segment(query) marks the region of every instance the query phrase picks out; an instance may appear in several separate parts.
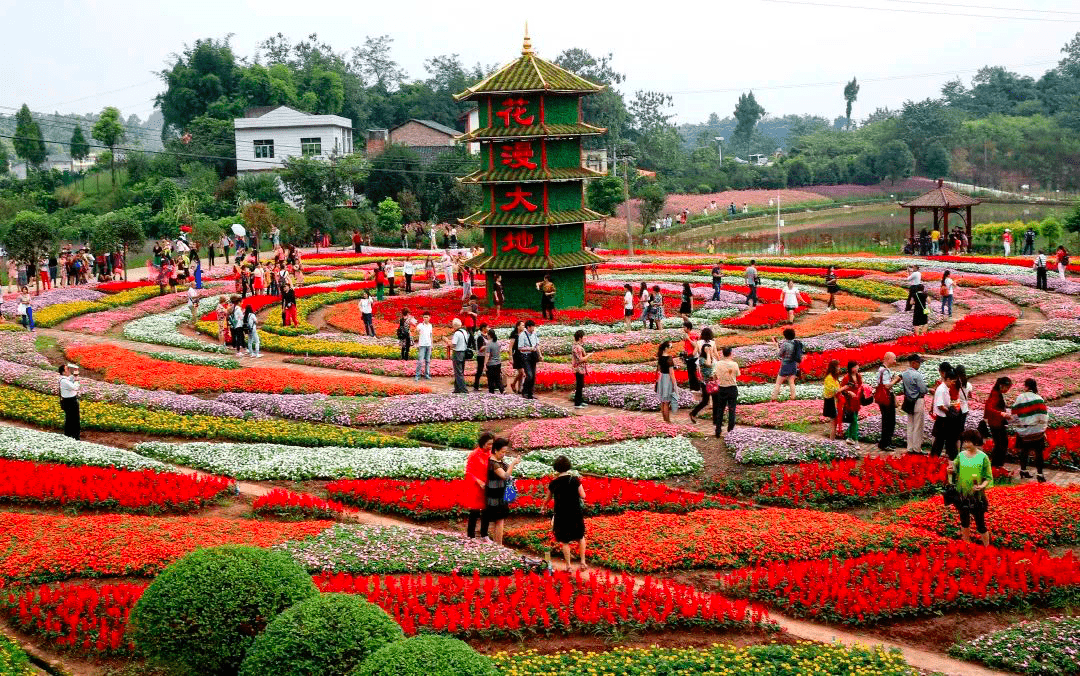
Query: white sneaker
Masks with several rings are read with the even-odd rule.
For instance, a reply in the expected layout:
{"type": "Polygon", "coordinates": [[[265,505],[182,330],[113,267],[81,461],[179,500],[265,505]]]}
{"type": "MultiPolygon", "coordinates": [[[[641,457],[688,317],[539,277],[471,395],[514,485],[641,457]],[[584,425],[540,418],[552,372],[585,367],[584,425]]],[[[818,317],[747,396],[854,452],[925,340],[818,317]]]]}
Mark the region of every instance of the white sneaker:
{"type": "Polygon", "coordinates": [[[254,358],[261,358],[262,355],[260,354],[256,354],[255,353],[254,358]]]}

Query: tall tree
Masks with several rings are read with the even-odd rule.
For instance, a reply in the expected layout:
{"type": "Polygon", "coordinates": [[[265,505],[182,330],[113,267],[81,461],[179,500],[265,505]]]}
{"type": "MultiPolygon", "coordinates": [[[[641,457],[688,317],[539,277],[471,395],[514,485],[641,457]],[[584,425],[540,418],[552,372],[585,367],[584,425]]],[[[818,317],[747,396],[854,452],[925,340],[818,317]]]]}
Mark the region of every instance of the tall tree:
{"type": "Polygon", "coordinates": [[[352,61],[354,67],[362,76],[368,85],[380,89],[385,92],[391,92],[397,89],[405,80],[407,76],[405,72],[392,57],[391,52],[393,40],[389,35],[373,36],[366,36],[363,47],[354,47],[352,61]]]}
{"type": "Polygon", "coordinates": [[[734,138],[747,146],[747,153],[749,157],[750,139],[757,123],[766,113],[763,107],[758,104],[752,91],[740,96],[733,114],[737,122],[734,134],[734,138]]]}
{"type": "MultiPolygon", "coordinates": [[[[4,235],[3,244],[11,258],[16,261],[29,265],[36,265],[39,260],[47,254],[53,243],[55,236],[55,232],[49,217],[44,214],[28,211],[21,211],[15,215],[4,235]]],[[[36,291],[39,287],[39,275],[34,275],[36,291]]]]}
{"type": "Polygon", "coordinates": [[[116,147],[125,136],[125,129],[121,121],[119,109],[110,106],[105,108],[100,115],[92,130],[92,137],[109,147],[111,155],[110,165],[112,177],[112,182],[114,186],[116,181],[115,168],[116,147]]]}
{"type": "MultiPolygon", "coordinates": [[[[897,180],[911,176],[914,168],[914,157],[907,145],[902,140],[894,140],[884,146],[873,164],[879,174],[883,175],[890,179],[893,183],[897,180]]],[[[862,155],[860,159],[870,157],[867,155],[862,155]]],[[[856,165],[861,170],[863,165],[856,165]]]]}
{"type": "Polygon", "coordinates": [[[9,155],[6,146],[0,141],[0,176],[4,175],[10,170],[9,161],[9,155]]]}
{"type": "Polygon", "coordinates": [[[192,120],[200,115],[225,113],[229,108],[228,104],[239,98],[237,87],[238,80],[236,60],[229,43],[231,35],[223,40],[205,39],[196,40],[194,45],[186,48],[182,54],[173,56],[174,61],[168,69],[160,71],[159,75],[166,86],[166,91],[157,95],[156,102],[164,118],[162,140],[185,129],[192,120]]]}
{"type": "Polygon", "coordinates": [[[582,98],[583,117],[587,122],[608,129],[607,135],[586,137],[583,140],[587,147],[601,147],[605,143],[609,149],[618,145],[620,141],[628,136],[630,119],[623,95],[615,86],[625,81],[625,75],[615,70],[612,64],[614,56],[610,53],[598,57],[591,54],[588,50],[580,48],[573,48],[562,51],[555,59],[554,63],[592,82],[605,86],[604,91],[582,98]]]}
{"type": "Polygon", "coordinates": [[[844,89],[844,98],[846,103],[845,114],[847,122],[847,129],[850,130],[852,121],[851,115],[853,104],[857,99],[860,88],[855,77],[851,81],[847,83],[844,89]]]}
{"type": "Polygon", "coordinates": [[[933,178],[946,178],[949,174],[951,159],[949,153],[944,144],[939,141],[935,141],[929,147],[923,162],[923,168],[926,176],[933,178]]]}
{"type": "Polygon", "coordinates": [[[681,138],[671,121],[672,117],[670,110],[673,102],[671,96],[660,92],[638,90],[630,104],[631,124],[631,136],[637,148],[638,161],[642,166],[672,174],[677,171],[681,146],[681,138]]]}
{"type": "Polygon", "coordinates": [[[90,147],[84,135],[81,125],[76,125],[69,144],[70,154],[73,160],[84,160],[90,155],[90,147]]]}
{"type": "Polygon", "coordinates": [[[39,126],[34,120],[28,106],[24,103],[16,115],[16,125],[13,143],[15,153],[17,157],[27,162],[28,166],[39,167],[45,160],[47,156],[45,143],[39,126]]]}

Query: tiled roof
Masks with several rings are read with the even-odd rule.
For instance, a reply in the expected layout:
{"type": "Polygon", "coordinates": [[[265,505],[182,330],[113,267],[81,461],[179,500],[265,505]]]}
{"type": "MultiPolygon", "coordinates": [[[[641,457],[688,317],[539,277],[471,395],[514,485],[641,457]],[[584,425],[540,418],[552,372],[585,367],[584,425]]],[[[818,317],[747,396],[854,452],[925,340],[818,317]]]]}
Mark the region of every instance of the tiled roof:
{"type": "Polygon", "coordinates": [[[510,169],[499,166],[493,170],[480,170],[462,177],[461,181],[465,183],[488,183],[538,181],[550,181],[555,182],[595,178],[605,176],[601,173],[582,167],[537,169],[533,170],[510,169]]]}
{"type": "Polygon", "coordinates": [[[505,212],[498,210],[494,213],[487,211],[479,211],[460,220],[461,224],[490,227],[499,226],[539,226],[589,222],[604,219],[603,215],[589,209],[584,208],[572,210],[544,212],[539,209],[533,212],[521,212],[517,211],[505,212]]]}
{"type": "Polygon", "coordinates": [[[444,134],[454,137],[458,136],[461,132],[458,130],[431,120],[417,119],[413,118],[392,128],[391,131],[395,130],[412,122],[420,124],[444,134]]]}
{"type": "Polygon", "coordinates": [[[900,206],[907,208],[949,208],[971,206],[980,204],[981,200],[960,194],[944,186],[940,181],[939,185],[928,192],[908,202],[900,203],[900,206]]]}
{"type": "Polygon", "coordinates": [[[569,137],[602,134],[607,129],[587,124],[582,123],[578,124],[551,124],[507,127],[503,126],[486,127],[477,129],[457,137],[458,142],[472,141],[486,139],[499,139],[506,140],[518,138],[555,137],[569,137]]]}
{"type": "Polygon", "coordinates": [[[547,257],[541,255],[529,256],[513,253],[500,252],[497,256],[482,254],[465,262],[468,267],[475,267],[485,270],[547,270],[580,267],[604,261],[601,257],[588,251],[581,251],[563,254],[557,254],[547,257]]]}
{"type": "Polygon", "coordinates": [[[603,90],[604,86],[593,83],[554,64],[537,57],[529,49],[518,59],[508,64],[477,84],[456,95],[455,100],[470,99],[482,94],[518,92],[549,92],[590,94],[603,90]]]}

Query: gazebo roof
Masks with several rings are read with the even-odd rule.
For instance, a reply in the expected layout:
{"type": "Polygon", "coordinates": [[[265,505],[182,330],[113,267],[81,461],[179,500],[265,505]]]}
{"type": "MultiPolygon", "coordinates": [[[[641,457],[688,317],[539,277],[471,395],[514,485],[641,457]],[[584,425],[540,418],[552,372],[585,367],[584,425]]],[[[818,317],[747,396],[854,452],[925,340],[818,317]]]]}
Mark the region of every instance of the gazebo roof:
{"type": "Polygon", "coordinates": [[[901,207],[917,209],[921,208],[926,209],[944,208],[948,209],[971,206],[980,204],[981,200],[960,194],[944,186],[943,180],[939,178],[937,187],[918,197],[908,202],[899,203],[901,207]]]}
{"type": "Polygon", "coordinates": [[[591,82],[552,63],[539,58],[534,54],[526,27],[526,32],[521,57],[503,67],[477,84],[454,96],[456,100],[466,100],[485,94],[540,92],[589,94],[601,91],[606,87],[591,82]]]}

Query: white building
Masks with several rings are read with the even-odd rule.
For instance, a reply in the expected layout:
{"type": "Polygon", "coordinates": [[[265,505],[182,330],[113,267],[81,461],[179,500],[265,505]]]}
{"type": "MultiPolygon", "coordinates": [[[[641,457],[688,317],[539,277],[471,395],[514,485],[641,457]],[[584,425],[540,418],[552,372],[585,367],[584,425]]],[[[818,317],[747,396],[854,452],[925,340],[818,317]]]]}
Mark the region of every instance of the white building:
{"type": "Polygon", "coordinates": [[[353,137],[350,119],[334,115],[311,115],[282,105],[249,109],[243,118],[233,120],[238,175],[243,173],[274,170],[283,167],[285,158],[299,156],[326,158],[353,154],[353,137]]]}

